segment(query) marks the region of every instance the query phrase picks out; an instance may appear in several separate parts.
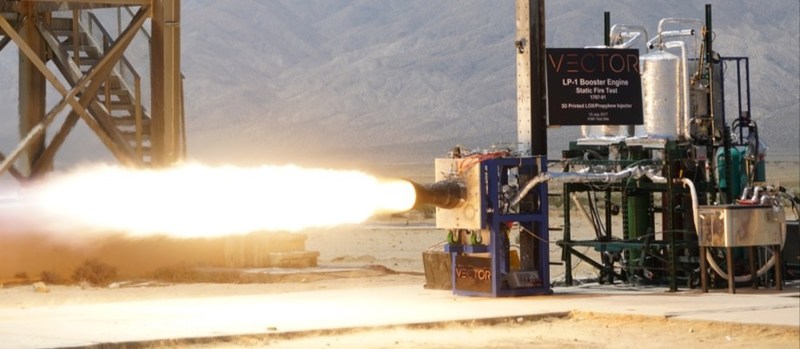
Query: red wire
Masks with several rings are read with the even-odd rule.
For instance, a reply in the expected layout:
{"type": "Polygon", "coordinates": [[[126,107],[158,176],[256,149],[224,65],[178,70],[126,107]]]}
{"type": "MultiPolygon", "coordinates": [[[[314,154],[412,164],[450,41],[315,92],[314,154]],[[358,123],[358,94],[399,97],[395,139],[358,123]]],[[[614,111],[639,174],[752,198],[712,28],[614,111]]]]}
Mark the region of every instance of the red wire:
{"type": "Polygon", "coordinates": [[[510,152],[506,151],[498,151],[484,154],[473,154],[466,157],[464,161],[459,162],[459,167],[458,171],[460,175],[468,171],[477,164],[484,161],[508,156],[510,152]]]}

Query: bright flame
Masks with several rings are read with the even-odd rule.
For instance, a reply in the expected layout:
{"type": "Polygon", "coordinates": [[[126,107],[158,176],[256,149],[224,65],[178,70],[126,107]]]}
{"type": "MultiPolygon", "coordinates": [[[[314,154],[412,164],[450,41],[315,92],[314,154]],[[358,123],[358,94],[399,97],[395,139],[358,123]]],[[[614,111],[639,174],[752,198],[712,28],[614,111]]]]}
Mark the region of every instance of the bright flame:
{"type": "Polygon", "coordinates": [[[98,165],[62,174],[53,174],[43,182],[25,189],[22,197],[26,214],[36,214],[44,229],[62,231],[77,229],[124,232],[132,236],[163,234],[179,237],[207,237],[267,230],[284,230],[295,231],[310,227],[320,227],[362,222],[376,213],[401,212],[412,208],[415,198],[413,186],[407,181],[382,181],[361,172],[318,169],[305,169],[294,166],[266,166],[246,168],[230,166],[213,167],[197,164],[188,164],[170,168],[157,170],[139,170],[107,165],[98,165]]]}

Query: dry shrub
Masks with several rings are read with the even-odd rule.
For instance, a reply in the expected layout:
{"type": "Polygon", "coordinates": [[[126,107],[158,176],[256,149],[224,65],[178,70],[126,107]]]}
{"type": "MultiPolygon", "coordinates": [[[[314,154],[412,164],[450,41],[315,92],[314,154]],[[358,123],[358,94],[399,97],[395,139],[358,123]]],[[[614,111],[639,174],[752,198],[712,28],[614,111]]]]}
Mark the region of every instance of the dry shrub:
{"type": "Polygon", "coordinates": [[[87,260],[75,270],[72,276],[72,279],[77,282],[87,282],[95,286],[105,286],[111,283],[118,273],[116,267],[103,263],[96,259],[87,260]]]}
{"type": "Polygon", "coordinates": [[[62,284],[66,283],[67,280],[61,275],[54,271],[42,271],[40,274],[40,280],[45,283],[48,284],[62,284]]]}

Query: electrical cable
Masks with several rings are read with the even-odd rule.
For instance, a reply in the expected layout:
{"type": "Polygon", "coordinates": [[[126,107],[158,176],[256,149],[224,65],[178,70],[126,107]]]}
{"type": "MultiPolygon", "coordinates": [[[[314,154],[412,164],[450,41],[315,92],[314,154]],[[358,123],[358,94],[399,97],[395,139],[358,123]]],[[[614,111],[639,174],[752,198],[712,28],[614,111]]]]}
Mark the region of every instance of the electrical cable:
{"type": "Polygon", "coordinates": [[[552,241],[543,239],[532,231],[528,229],[521,225],[518,225],[521,231],[525,232],[529,234],[534,238],[542,242],[549,244],[557,244],[557,241],[552,241]]]}
{"type": "Polygon", "coordinates": [[[459,162],[458,167],[458,173],[462,174],[468,171],[477,164],[487,160],[498,158],[506,157],[510,155],[510,151],[505,150],[503,151],[497,151],[484,154],[472,154],[465,157],[463,161],[459,162]]]}
{"type": "Polygon", "coordinates": [[[593,198],[592,191],[587,192],[589,201],[589,210],[591,214],[596,236],[600,240],[605,234],[605,229],[599,214],[599,211],[597,210],[596,195],[593,198]]]}

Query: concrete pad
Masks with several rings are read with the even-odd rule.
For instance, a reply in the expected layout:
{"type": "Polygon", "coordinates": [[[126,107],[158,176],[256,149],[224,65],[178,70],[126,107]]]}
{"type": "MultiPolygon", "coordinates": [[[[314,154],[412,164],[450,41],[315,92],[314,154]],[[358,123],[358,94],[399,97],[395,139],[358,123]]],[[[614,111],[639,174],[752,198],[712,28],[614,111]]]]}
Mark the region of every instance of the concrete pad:
{"type": "Polygon", "coordinates": [[[554,295],[496,299],[453,296],[449,291],[427,290],[418,285],[343,289],[256,295],[239,295],[204,297],[180,297],[165,299],[88,304],[71,304],[0,308],[0,342],[6,347],[20,348],[82,346],[94,344],[244,335],[264,335],[275,333],[458,321],[473,319],[538,316],[550,314],[563,314],[574,311],[614,314],[643,315],[684,319],[800,327],[800,295],[797,289],[780,292],[769,290],[754,294],[701,293],[694,291],[669,293],[662,289],[635,290],[611,287],[575,287],[557,288],[554,295]]]}

